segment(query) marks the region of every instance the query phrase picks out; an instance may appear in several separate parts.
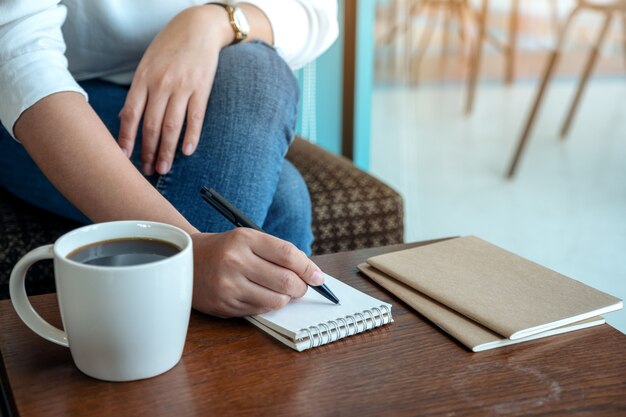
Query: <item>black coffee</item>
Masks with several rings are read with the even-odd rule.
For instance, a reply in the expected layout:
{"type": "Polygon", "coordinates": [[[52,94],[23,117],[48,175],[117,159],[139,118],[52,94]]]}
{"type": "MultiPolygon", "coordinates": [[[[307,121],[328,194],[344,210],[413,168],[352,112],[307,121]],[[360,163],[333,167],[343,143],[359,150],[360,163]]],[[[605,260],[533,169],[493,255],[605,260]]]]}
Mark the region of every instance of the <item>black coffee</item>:
{"type": "Polygon", "coordinates": [[[77,249],[70,253],[67,258],[77,262],[91,265],[106,266],[129,266],[149,263],[161,260],[174,255],[180,251],[180,248],[168,242],[156,239],[138,238],[126,238],[122,239],[116,239],[94,243],[77,249]]]}

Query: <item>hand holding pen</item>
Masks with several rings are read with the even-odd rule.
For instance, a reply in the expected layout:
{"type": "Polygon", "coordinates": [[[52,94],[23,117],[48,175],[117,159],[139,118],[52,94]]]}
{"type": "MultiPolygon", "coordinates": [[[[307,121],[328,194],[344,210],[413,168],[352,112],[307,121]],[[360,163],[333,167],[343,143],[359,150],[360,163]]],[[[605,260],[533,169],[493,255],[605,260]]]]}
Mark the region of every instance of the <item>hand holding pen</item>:
{"type": "MultiPolygon", "coordinates": [[[[263,233],[263,230],[259,227],[239,210],[216,191],[203,186],[201,192],[203,199],[213,207],[228,220],[236,226],[239,227],[245,227],[254,229],[263,233]]],[[[325,284],[319,285],[310,285],[310,287],[332,302],[338,304],[339,300],[325,284]]]]}
{"type": "MultiPolygon", "coordinates": [[[[321,285],[325,279],[317,265],[292,244],[274,236],[244,227],[238,227],[229,231],[220,233],[195,233],[191,235],[193,241],[194,267],[193,308],[199,312],[225,318],[254,315],[280,309],[294,298],[302,297],[308,289],[307,285],[321,285]]],[[[207,206],[207,211],[213,210],[207,206]]]]}

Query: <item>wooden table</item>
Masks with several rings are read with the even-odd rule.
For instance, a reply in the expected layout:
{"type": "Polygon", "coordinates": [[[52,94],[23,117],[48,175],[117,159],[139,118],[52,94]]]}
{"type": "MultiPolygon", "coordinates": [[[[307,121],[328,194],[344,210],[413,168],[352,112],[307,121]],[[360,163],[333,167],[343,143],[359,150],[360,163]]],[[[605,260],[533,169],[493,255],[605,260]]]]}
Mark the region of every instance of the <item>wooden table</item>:
{"type": "MultiPolygon", "coordinates": [[[[183,358],[177,366],[163,375],[147,380],[125,383],[108,383],[88,378],[74,367],[68,349],[47,342],[28,330],[16,316],[9,300],[0,301],[0,347],[2,355],[2,381],[8,395],[9,413],[24,416],[176,416],[197,415],[306,416],[499,415],[626,415],[626,336],[607,325],[480,353],[472,353],[356,271],[355,266],[370,256],[401,248],[397,246],[364,250],[315,257],[315,261],[327,272],[359,289],[393,304],[394,324],[298,354],[241,319],[222,320],[193,313],[183,358]]],[[[32,303],[43,317],[60,324],[55,295],[32,296],[32,303]]]]}

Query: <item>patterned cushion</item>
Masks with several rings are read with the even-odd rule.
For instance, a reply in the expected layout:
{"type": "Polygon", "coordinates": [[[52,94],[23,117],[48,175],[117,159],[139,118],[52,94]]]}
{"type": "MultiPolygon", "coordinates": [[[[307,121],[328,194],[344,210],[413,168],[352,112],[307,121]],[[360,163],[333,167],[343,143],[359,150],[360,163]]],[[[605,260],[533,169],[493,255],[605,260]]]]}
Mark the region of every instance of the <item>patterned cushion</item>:
{"type": "Polygon", "coordinates": [[[327,151],[304,140],[297,138],[286,157],[296,166],[303,176],[310,192],[313,210],[313,231],[315,239],[313,245],[312,252],[317,255],[399,243],[403,243],[403,202],[401,196],[388,186],[354,166],[348,159],[336,156],[327,151]]]}
{"type": "MultiPolygon", "coordinates": [[[[49,213],[21,201],[0,188],[0,299],[8,298],[8,283],[11,270],[15,263],[27,252],[41,245],[52,243],[64,233],[80,225],[79,224],[64,218],[49,213]]],[[[54,292],[55,288],[52,272],[52,261],[43,261],[37,263],[28,271],[26,284],[28,294],[40,294],[54,292]]]]}
{"type": "MultiPolygon", "coordinates": [[[[286,156],[301,172],[309,188],[313,207],[313,229],[314,235],[313,254],[323,254],[403,242],[403,204],[400,195],[389,187],[354,166],[349,160],[334,155],[297,137],[286,156]]],[[[26,252],[41,245],[51,243],[64,233],[80,225],[79,224],[36,208],[17,199],[0,189],[0,299],[8,298],[8,281],[12,267],[26,252]]],[[[51,260],[35,264],[30,270],[27,279],[27,290],[30,295],[55,292],[51,260]]]]}

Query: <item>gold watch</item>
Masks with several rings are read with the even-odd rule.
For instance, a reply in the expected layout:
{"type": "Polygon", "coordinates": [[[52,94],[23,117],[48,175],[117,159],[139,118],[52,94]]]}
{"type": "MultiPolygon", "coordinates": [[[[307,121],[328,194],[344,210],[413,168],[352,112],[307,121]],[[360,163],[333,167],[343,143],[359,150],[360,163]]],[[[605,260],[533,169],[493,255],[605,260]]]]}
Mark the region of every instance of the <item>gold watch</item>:
{"type": "Polygon", "coordinates": [[[232,44],[238,43],[246,39],[250,31],[250,26],[247,18],[244,12],[241,8],[227,4],[216,2],[209,2],[208,5],[212,4],[221,6],[227,11],[229,18],[230,24],[233,29],[235,33],[235,39],[232,44]]]}

